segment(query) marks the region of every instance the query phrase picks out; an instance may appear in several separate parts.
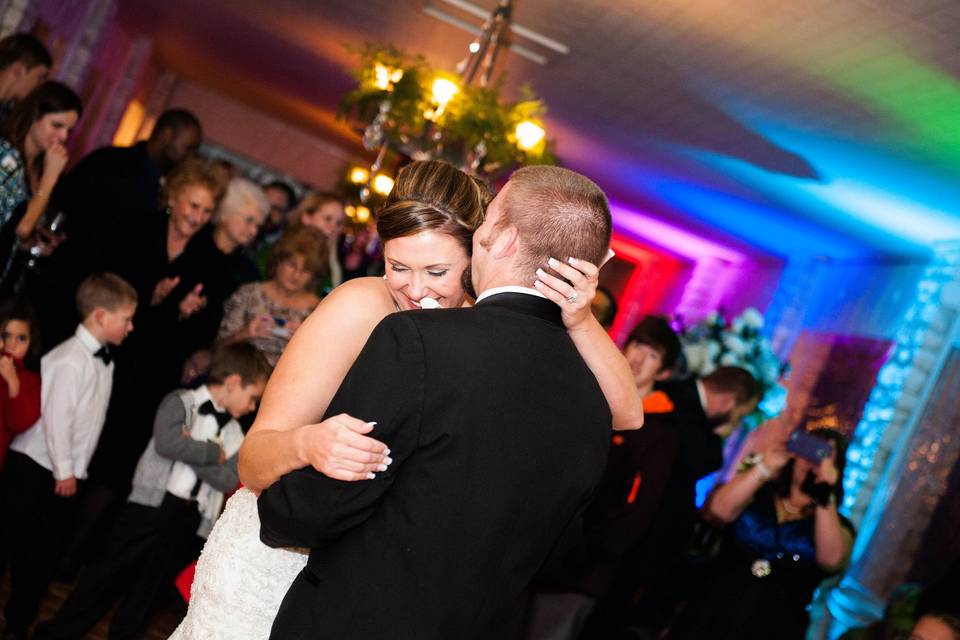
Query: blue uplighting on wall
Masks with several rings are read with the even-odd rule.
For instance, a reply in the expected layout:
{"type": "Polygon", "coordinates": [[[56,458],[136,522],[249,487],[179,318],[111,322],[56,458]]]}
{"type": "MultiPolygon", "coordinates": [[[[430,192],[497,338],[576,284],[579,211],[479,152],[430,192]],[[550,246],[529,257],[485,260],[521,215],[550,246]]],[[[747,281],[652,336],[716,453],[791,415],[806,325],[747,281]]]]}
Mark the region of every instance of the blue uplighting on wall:
{"type": "MultiPolygon", "coordinates": [[[[878,373],[877,383],[870,395],[861,419],[854,432],[847,454],[846,474],[843,481],[845,494],[842,510],[848,516],[856,505],[861,491],[873,468],[875,455],[884,431],[894,417],[895,405],[900,396],[911,369],[915,354],[922,344],[932,319],[936,317],[940,302],[940,291],[953,276],[956,267],[957,255],[955,251],[937,251],[917,285],[916,297],[904,317],[903,323],[895,335],[895,344],[890,358],[878,373]]],[[[861,537],[867,538],[875,523],[863,522],[861,526],[861,537]]],[[[866,505],[857,510],[863,512],[866,505]]]]}

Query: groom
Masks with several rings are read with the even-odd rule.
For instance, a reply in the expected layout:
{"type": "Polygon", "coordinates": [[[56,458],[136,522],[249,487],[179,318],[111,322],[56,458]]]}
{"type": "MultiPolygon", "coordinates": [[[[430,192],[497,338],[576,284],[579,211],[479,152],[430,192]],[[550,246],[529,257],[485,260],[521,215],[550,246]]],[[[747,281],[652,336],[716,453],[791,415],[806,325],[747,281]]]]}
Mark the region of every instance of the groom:
{"type": "Polygon", "coordinates": [[[523,612],[523,592],[539,569],[579,533],[581,514],[604,470],[612,420],[601,390],[564,330],[559,308],[532,288],[537,268],[547,269],[548,258],[579,257],[599,265],[608,250],[611,218],[605,195],[591,180],[563,168],[536,166],[518,170],[488,208],[486,219],[473,238],[472,279],[479,296],[475,308],[394,313],[379,323],[330,404],[328,416],[344,412],[377,423],[377,437],[391,448],[392,465],[372,481],[348,483],[330,479],[307,467],[285,476],[260,496],[261,539],[270,546],[310,546],[310,561],[289,590],[273,624],[272,639],[431,640],[509,638],[523,612]]]}

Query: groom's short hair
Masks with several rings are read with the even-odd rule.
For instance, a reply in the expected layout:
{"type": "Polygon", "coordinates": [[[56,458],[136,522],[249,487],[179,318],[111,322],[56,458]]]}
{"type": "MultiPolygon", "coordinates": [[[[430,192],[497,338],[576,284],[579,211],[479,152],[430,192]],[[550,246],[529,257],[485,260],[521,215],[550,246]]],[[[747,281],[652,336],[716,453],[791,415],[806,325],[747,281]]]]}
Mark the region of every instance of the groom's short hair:
{"type": "Polygon", "coordinates": [[[546,269],[547,258],[552,257],[562,260],[572,257],[589,261],[599,266],[605,258],[611,238],[611,215],[606,196],[596,184],[584,176],[570,170],[551,166],[530,166],[519,169],[511,175],[502,208],[501,226],[514,226],[518,231],[521,241],[521,252],[514,269],[531,275],[539,267],[546,269]]]}

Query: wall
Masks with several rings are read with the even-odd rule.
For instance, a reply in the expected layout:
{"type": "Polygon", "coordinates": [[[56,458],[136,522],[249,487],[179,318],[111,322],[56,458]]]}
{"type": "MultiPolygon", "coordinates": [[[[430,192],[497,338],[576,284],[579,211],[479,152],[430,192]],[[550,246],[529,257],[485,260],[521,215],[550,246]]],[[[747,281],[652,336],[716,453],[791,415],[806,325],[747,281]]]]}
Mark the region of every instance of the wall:
{"type": "Polygon", "coordinates": [[[238,154],[293,176],[301,181],[321,189],[332,188],[339,180],[343,166],[355,159],[350,152],[303,129],[290,125],[214,91],[182,79],[175,86],[166,107],[184,108],[193,112],[203,124],[205,138],[238,154]]]}

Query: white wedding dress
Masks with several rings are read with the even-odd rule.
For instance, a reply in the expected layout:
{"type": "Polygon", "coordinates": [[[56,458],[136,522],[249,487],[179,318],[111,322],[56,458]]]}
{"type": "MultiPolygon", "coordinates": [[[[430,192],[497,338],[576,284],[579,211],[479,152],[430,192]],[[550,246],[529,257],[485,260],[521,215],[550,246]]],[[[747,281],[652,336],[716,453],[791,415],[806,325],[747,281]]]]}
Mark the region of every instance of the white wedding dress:
{"type": "Polygon", "coordinates": [[[294,580],[307,563],[309,549],[276,549],[264,545],[259,538],[260,528],[256,494],[243,487],[230,498],[223,513],[215,524],[198,561],[187,614],[170,640],[267,640],[274,619],[282,600],[294,580]]]}

